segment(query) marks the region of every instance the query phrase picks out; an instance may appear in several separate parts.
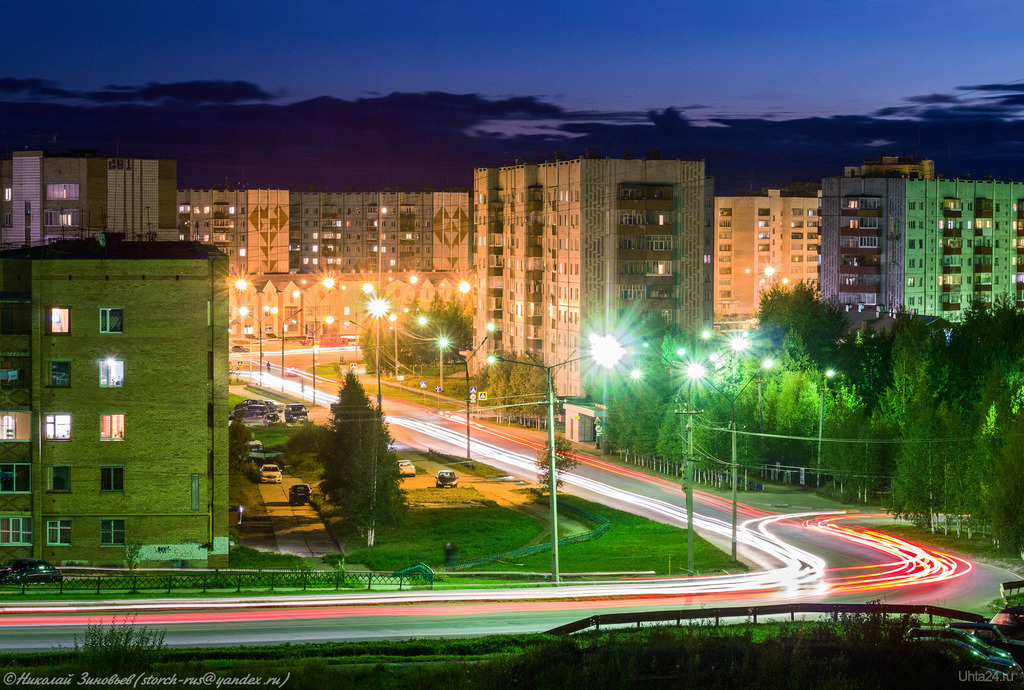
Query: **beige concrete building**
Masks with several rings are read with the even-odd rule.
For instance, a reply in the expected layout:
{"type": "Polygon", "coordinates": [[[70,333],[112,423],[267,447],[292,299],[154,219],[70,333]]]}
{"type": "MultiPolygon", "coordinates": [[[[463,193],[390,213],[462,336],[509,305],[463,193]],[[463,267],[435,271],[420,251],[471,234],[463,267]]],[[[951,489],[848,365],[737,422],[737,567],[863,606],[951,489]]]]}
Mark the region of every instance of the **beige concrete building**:
{"type": "MultiPolygon", "coordinates": [[[[639,319],[653,316],[690,331],[712,325],[712,241],[713,181],[705,175],[703,161],[660,160],[653,158],[621,160],[590,157],[539,164],[476,169],[474,179],[475,264],[476,274],[475,343],[483,342],[489,321],[496,329],[489,336],[487,350],[533,354],[546,364],[556,364],[585,353],[590,334],[630,334],[639,319]]],[[[560,369],[556,383],[559,395],[581,395],[588,363],[576,362],[560,369]]]]}
{"type": "Polygon", "coordinates": [[[175,208],[176,188],[176,162],[172,160],[117,158],[101,158],[88,151],[52,154],[39,151],[14,152],[11,159],[0,161],[0,244],[5,248],[37,245],[61,239],[93,237],[102,232],[124,234],[134,239],[179,240],[175,208]]]}
{"type": "Polygon", "coordinates": [[[87,564],[123,566],[126,544],[139,543],[141,560],[148,565],[225,566],[228,560],[228,521],[228,294],[227,257],[212,247],[189,242],[130,242],[114,234],[95,239],[63,241],[0,253],[0,279],[4,286],[0,319],[0,558],[39,557],[58,565],[87,564]]]}
{"type": "Polygon", "coordinates": [[[714,222],[716,239],[714,268],[715,302],[715,324],[722,328],[737,328],[749,325],[759,308],[761,292],[777,283],[807,282],[816,286],[818,281],[820,217],[820,191],[813,193],[805,188],[769,189],[749,195],[715,198],[714,222]]]}

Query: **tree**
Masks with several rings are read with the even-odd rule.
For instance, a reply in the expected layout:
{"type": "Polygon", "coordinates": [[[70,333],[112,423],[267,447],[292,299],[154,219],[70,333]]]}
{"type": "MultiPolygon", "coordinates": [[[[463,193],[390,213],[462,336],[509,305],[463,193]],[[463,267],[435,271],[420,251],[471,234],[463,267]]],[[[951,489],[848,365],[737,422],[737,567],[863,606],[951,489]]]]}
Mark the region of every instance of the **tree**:
{"type": "Polygon", "coordinates": [[[835,366],[839,358],[839,345],[846,337],[849,325],[842,307],[835,301],[821,301],[813,286],[802,281],[792,286],[777,284],[762,294],[759,312],[760,330],[769,336],[776,346],[784,345],[788,348],[801,345],[811,361],[820,368],[825,369],[835,366]]]}
{"type": "Polygon", "coordinates": [[[249,443],[253,438],[252,432],[248,425],[244,423],[241,419],[235,418],[229,426],[229,464],[233,471],[240,472],[249,461],[250,447],[249,443]]]}
{"type": "MultiPolygon", "coordinates": [[[[579,461],[572,455],[573,451],[573,444],[561,434],[555,434],[555,472],[556,488],[561,488],[563,474],[572,470],[579,465],[579,461]]],[[[543,492],[548,490],[550,485],[550,477],[549,468],[550,464],[549,451],[549,446],[545,445],[537,454],[535,462],[537,469],[537,478],[543,492]]]]}
{"type": "Polygon", "coordinates": [[[366,533],[367,547],[373,547],[376,527],[398,522],[405,511],[405,498],[400,488],[401,480],[397,465],[397,456],[391,447],[392,439],[380,409],[372,404],[354,373],[349,371],[339,393],[339,402],[333,406],[328,439],[316,451],[316,457],[324,468],[319,490],[338,508],[343,519],[349,525],[366,533]]]}

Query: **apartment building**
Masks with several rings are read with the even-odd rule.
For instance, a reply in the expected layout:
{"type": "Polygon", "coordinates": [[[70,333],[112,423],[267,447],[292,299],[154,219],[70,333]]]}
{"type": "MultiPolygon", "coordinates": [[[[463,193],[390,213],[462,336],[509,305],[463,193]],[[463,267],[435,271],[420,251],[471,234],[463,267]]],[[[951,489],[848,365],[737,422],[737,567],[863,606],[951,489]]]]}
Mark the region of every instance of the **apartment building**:
{"type": "Polygon", "coordinates": [[[313,192],[292,194],[291,261],[292,272],[326,271],[380,271],[384,273],[415,272],[468,272],[470,267],[470,224],[469,191],[423,192],[384,192],[347,193],[313,192]]]}
{"type": "Polygon", "coordinates": [[[1024,273],[1019,266],[1024,253],[1024,182],[960,179],[920,179],[890,176],[882,177],[834,177],[823,179],[821,295],[857,309],[868,307],[881,311],[902,310],[954,320],[973,302],[987,307],[1000,298],[1024,306],[1024,273]]]}
{"type": "Polygon", "coordinates": [[[150,565],[225,566],[228,553],[227,361],[228,343],[228,258],[214,248],[191,242],[126,241],[118,233],[95,238],[71,240],[0,252],[0,353],[0,560],[16,557],[40,557],[57,564],[123,565],[126,544],[139,544],[141,561],[150,565]]]}
{"type": "Polygon", "coordinates": [[[291,229],[290,216],[290,195],[288,190],[262,189],[235,190],[231,189],[212,189],[208,190],[178,190],[177,195],[177,222],[180,236],[185,239],[213,245],[228,255],[233,274],[257,275],[289,272],[289,241],[291,229]]]}
{"type": "Polygon", "coordinates": [[[820,221],[820,192],[815,185],[784,189],[767,189],[747,195],[715,197],[714,221],[715,225],[714,302],[715,324],[723,328],[741,327],[751,322],[759,309],[762,292],[778,283],[784,284],[804,282],[817,286],[820,221]]]}
{"type": "Polygon", "coordinates": [[[47,153],[40,151],[21,151],[0,162],[0,184],[3,194],[0,204],[0,244],[5,248],[37,245],[57,240],[95,236],[101,232],[124,234],[134,239],[179,240],[175,207],[176,191],[176,161],[168,160],[96,157],[93,151],[74,151],[66,153],[47,153]]]}
{"type": "MultiPolygon", "coordinates": [[[[705,173],[703,161],[660,160],[654,155],[641,159],[608,159],[591,155],[577,159],[474,170],[475,269],[478,283],[474,327],[476,343],[489,336],[487,349],[532,353],[548,364],[557,364],[584,353],[590,333],[627,335],[639,319],[653,316],[688,330],[710,327],[712,320],[712,241],[713,181],[705,173]]],[[[587,363],[577,361],[558,370],[556,384],[559,394],[574,396],[583,393],[587,363]]]]}

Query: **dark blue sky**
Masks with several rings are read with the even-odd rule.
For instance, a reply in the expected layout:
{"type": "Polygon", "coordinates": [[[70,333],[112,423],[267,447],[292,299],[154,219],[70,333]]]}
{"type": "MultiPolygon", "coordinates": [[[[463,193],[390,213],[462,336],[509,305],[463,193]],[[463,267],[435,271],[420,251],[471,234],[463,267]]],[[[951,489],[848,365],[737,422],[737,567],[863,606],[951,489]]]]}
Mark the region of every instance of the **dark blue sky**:
{"type": "Polygon", "coordinates": [[[1024,3],[1007,0],[850,0],[613,2],[608,0],[433,2],[75,2],[55,0],[42,5],[20,2],[5,6],[0,88],[0,141],[5,151],[30,148],[97,148],[102,154],[178,157],[182,185],[236,184],[368,188],[383,184],[410,187],[468,184],[472,167],[593,149],[608,155],[659,149],[666,156],[706,159],[721,188],[749,187],[841,172],[842,165],[886,151],[931,156],[949,173],[1024,177],[1019,120],[1024,94],[1019,28],[1024,22],[1024,3]]]}

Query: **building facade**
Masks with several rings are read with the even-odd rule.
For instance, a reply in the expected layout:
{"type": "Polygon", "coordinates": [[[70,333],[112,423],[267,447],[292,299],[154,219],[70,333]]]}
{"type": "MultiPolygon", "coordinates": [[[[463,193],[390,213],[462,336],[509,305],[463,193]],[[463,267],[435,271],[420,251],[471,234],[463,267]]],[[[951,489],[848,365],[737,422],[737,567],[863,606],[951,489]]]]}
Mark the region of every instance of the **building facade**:
{"type": "Polygon", "coordinates": [[[787,284],[804,281],[817,287],[818,275],[820,216],[820,192],[801,189],[768,189],[756,194],[715,198],[714,224],[716,240],[714,270],[715,300],[715,323],[720,327],[740,327],[751,322],[759,309],[761,292],[777,283],[787,284]]]}
{"type": "MultiPolygon", "coordinates": [[[[546,364],[557,364],[583,354],[589,334],[624,334],[638,319],[653,316],[688,330],[709,327],[712,321],[712,241],[713,181],[705,175],[703,161],[640,159],[623,160],[589,157],[538,164],[476,169],[474,177],[474,258],[477,280],[474,338],[478,344],[488,337],[487,350],[533,354],[546,364]]],[[[583,394],[585,363],[575,362],[559,369],[556,384],[560,394],[573,396],[583,394]]]]}
{"type": "Polygon", "coordinates": [[[1024,183],[991,180],[947,179],[930,180],[892,177],[836,177],[823,179],[822,211],[823,215],[821,292],[824,298],[834,298],[853,309],[873,308],[879,311],[901,310],[954,320],[974,301],[986,307],[1001,298],[1020,305],[1024,304],[1024,272],[1020,267],[1024,251],[1024,183]]]}
{"type": "Polygon", "coordinates": [[[176,187],[176,160],[117,158],[98,158],[91,152],[52,154],[39,151],[14,152],[11,159],[0,161],[0,184],[3,194],[0,204],[0,243],[5,248],[37,245],[61,239],[93,237],[102,232],[124,234],[134,239],[179,240],[175,211],[176,187]]]}
{"type": "Polygon", "coordinates": [[[228,481],[227,433],[228,259],[216,249],[189,242],[132,242],[115,234],[87,240],[70,240],[0,253],[0,481],[0,557],[40,557],[57,564],[123,565],[126,545],[139,543],[141,560],[149,565],[227,565],[228,481]]]}

